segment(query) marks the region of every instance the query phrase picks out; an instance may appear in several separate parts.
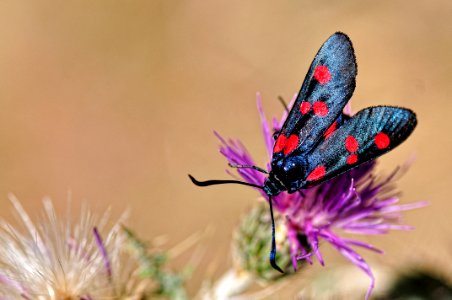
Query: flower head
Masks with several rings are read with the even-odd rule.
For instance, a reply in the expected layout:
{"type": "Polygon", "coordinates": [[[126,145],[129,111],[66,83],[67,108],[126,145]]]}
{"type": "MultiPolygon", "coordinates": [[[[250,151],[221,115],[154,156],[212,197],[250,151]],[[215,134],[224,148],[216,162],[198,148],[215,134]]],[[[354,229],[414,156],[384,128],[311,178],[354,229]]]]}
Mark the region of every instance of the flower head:
{"type": "Polygon", "coordinates": [[[50,200],[46,199],[44,203],[45,210],[44,221],[34,224],[19,202],[11,195],[11,200],[18,215],[21,228],[17,228],[4,221],[0,222],[0,298],[4,299],[28,299],[51,300],[56,299],[79,300],[102,299],[143,299],[144,294],[149,286],[148,280],[138,276],[139,265],[133,257],[125,252],[127,239],[120,226],[121,219],[112,226],[108,226],[109,220],[108,212],[99,218],[91,214],[87,209],[83,209],[78,223],[72,224],[70,213],[64,218],[58,218],[50,200]]]}
{"type": "MultiPolygon", "coordinates": [[[[357,247],[381,253],[382,251],[369,244],[357,240],[344,237],[336,233],[339,231],[358,234],[373,235],[384,234],[392,230],[408,230],[412,228],[399,223],[402,211],[425,206],[422,202],[401,205],[396,203],[400,200],[397,196],[394,182],[402,171],[398,169],[385,179],[375,174],[375,161],[363,164],[348,172],[312,188],[305,189],[300,193],[291,194],[283,192],[272,198],[273,204],[277,212],[285,216],[287,231],[287,237],[289,242],[293,267],[296,268],[298,260],[306,260],[311,263],[314,255],[323,266],[324,261],[319,248],[320,239],[326,241],[350,261],[365,272],[372,281],[365,297],[368,298],[374,286],[374,277],[372,271],[366,262],[353,248],[357,247]]],[[[237,165],[256,165],[252,157],[240,141],[232,139],[227,140],[215,133],[221,143],[220,151],[227,159],[230,164],[237,165]]],[[[274,142],[273,133],[280,130],[287,115],[287,111],[280,120],[273,118],[271,126],[267,120],[262,108],[260,95],[257,94],[257,104],[261,121],[264,139],[269,159],[266,168],[270,171],[270,163],[274,142]]],[[[262,172],[249,168],[238,168],[237,173],[247,182],[259,186],[263,185],[266,177],[262,172]]],[[[347,105],[344,113],[351,114],[350,109],[347,105]]],[[[257,189],[266,199],[267,196],[263,190],[257,189]]]]}

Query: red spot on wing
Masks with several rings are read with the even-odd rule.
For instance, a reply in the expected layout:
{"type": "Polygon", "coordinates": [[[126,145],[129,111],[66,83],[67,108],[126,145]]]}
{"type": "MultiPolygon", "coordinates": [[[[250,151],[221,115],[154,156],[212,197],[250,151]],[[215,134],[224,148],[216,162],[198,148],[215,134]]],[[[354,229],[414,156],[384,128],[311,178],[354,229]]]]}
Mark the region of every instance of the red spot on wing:
{"type": "Polygon", "coordinates": [[[355,137],[354,137],[350,135],[346,138],[345,143],[345,145],[346,149],[350,152],[356,152],[358,149],[358,142],[355,137]]]}
{"type": "Polygon", "coordinates": [[[290,153],[297,148],[299,140],[298,135],[294,134],[290,135],[284,148],[284,154],[286,155],[290,153]]]}
{"type": "Polygon", "coordinates": [[[307,180],[310,181],[314,181],[320,179],[325,175],[326,171],[324,166],[318,166],[308,175],[307,180]]]}
{"type": "Polygon", "coordinates": [[[300,106],[300,111],[303,115],[304,114],[308,113],[311,107],[311,104],[310,103],[305,101],[306,102],[302,102],[300,106]]]}
{"type": "Polygon", "coordinates": [[[337,128],[337,121],[335,121],[326,131],[324,134],[324,138],[326,139],[329,138],[330,135],[334,133],[334,132],[337,128]]]}
{"type": "Polygon", "coordinates": [[[347,164],[352,165],[350,164],[355,164],[358,160],[358,156],[356,154],[352,154],[349,156],[348,157],[346,161],[347,164]]]}
{"type": "Polygon", "coordinates": [[[319,65],[321,66],[317,66],[314,72],[314,77],[321,85],[325,84],[331,80],[331,75],[327,67],[323,65],[319,65]]]}
{"type": "Polygon", "coordinates": [[[276,141],[273,151],[274,153],[278,153],[283,150],[286,144],[287,140],[286,136],[284,134],[280,134],[276,141]]]}
{"type": "Polygon", "coordinates": [[[322,116],[322,117],[327,115],[329,111],[325,103],[321,101],[318,101],[314,103],[313,106],[314,113],[318,116],[322,116]]]}
{"type": "Polygon", "coordinates": [[[390,139],[386,133],[380,132],[375,137],[375,142],[376,146],[380,149],[384,149],[388,147],[390,143],[390,139]]]}

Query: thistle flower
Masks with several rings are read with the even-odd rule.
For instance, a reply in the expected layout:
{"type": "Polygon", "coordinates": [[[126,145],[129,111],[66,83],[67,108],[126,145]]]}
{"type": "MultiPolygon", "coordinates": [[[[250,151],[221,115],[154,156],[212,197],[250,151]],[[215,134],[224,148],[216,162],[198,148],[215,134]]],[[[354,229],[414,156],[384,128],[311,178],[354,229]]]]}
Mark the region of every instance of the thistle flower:
{"type": "Polygon", "coordinates": [[[87,209],[83,209],[78,223],[72,225],[69,212],[64,219],[58,218],[52,204],[49,199],[44,199],[45,217],[39,224],[34,224],[17,199],[11,196],[11,201],[18,215],[20,224],[23,228],[16,228],[2,220],[0,224],[0,299],[35,299],[44,300],[63,299],[67,300],[116,299],[143,299],[151,285],[150,281],[138,276],[139,265],[133,257],[124,251],[127,238],[122,231],[120,224],[125,218],[121,218],[113,226],[109,227],[109,213],[107,212],[100,218],[91,214],[87,209]]]}
{"type": "MultiPolygon", "coordinates": [[[[324,261],[319,248],[320,239],[326,241],[345,257],[369,276],[371,282],[366,295],[366,300],[370,295],[376,281],[371,269],[366,262],[352,247],[358,247],[380,253],[384,253],[372,245],[353,239],[342,237],[337,231],[359,234],[372,235],[384,234],[392,230],[409,230],[413,227],[400,224],[401,212],[407,210],[425,206],[423,202],[399,205],[394,182],[403,170],[398,169],[385,178],[375,175],[375,161],[362,165],[348,172],[315,187],[304,189],[302,193],[289,194],[285,191],[273,197],[273,206],[278,213],[284,215],[285,219],[292,263],[295,270],[298,261],[307,260],[310,264],[314,255],[322,266],[324,261]]],[[[239,140],[222,138],[217,132],[214,133],[221,142],[220,153],[225,156],[229,163],[235,165],[256,165],[253,159],[244,146],[239,140]]],[[[280,120],[273,118],[271,128],[263,111],[260,95],[257,94],[257,105],[261,121],[264,139],[269,159],[266,170],[270,170],[270,163],[274,141],[272,133],[280,130],[287,115],[287,111],[280,120]]],[[[262,186],[266,177],[262,173],[250,168],[241,168],[236,171],[247,183],[262,186]]],[[[262,189],[257,189],[265,199],[266,193],[262,189]]],[[[346,107],[344,113],[350,114],[350,108],[346,107]]]]}

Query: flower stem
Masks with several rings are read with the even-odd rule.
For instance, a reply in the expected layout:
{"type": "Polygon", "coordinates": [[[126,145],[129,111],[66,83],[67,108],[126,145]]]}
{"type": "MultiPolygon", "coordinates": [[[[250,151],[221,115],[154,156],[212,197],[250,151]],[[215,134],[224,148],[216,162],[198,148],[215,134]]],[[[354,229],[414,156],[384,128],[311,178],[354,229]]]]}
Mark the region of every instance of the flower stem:
{"type": "Polygon", "coordinates": [[[254,278],[249,272],[243,271],[238,271],[231,268],[222,275],[216,282],[210,290],[205,291],[201,298],[204,300],[223,300],[230,299],[234,296],[238,295],[246,291],[254,282],[254,278]]]}

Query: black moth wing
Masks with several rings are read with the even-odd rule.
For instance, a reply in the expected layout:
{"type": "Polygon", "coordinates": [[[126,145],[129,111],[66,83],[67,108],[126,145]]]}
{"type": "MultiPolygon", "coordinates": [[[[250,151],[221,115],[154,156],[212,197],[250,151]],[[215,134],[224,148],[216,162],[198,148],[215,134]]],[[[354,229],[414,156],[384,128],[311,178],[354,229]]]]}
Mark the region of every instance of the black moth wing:
{"type": "Polygon", "coordinates": [[[327,138],[320,143],[307,157],[308,162],[306,183],[302,184],[305,187],[312,186],[324,181],[328,180],[361,164],[371,160],[391,150],[403,142],[411,133],[414,129],[417,123],[416,115],[411,110],[403,108],[386,106],[376,106],[367,108],[360,111],[351,118],[347,120],[335,131],[327,138]]]}
{"type": "MultiPolygon", "coordinates": [[[[344,107],[352,95],[355,88],[355,79],[357,72],[356,60],[352,44],[347,35],[337,32],[330,37],[322,46],[316,55],[303,82],[301,89],[287,118],[276,140],[274,150],[275,154],[283,151],[285,156],[297,148],[297,155],[307,152],[314,147],[328,128],[341,114],[344,107]],[[292,139],[288,144],[287,139],[292,139]]],[[[274,159],[280,159],[279,155],[274,155],[274,159]]]]}

